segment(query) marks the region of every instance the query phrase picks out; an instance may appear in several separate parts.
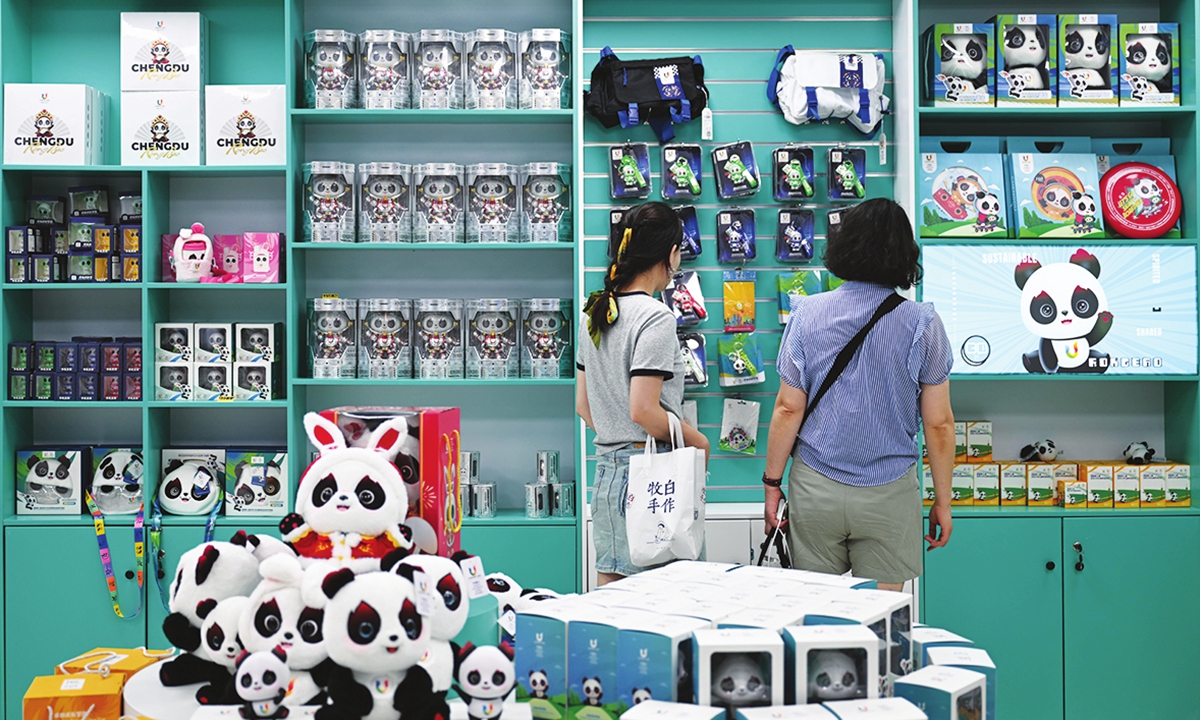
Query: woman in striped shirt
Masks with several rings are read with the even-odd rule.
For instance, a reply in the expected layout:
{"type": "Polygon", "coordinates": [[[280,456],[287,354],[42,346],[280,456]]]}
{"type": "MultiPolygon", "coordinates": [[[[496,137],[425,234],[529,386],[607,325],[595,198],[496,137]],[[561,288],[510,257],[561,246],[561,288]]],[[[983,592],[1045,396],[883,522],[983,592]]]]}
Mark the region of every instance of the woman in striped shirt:
{"type": "Polygon", "coordinates": [[[922,507],[919,458],[914,436],[923,422],[936,496],[929,518],[929,549],[943,546],[951,535],[950,485],[954,454],[954,425],[948,381],[953,356],[943,324],[931,304],[904,301],[880,319],[805,423],[807,406],[827,377],[836,357],[897,288],[910,289],[920,280],[919,251],[908,216],[900,206],[888,199],[871,199],[844,213],[842,224],[830,231],[824,260],[826,269],[846,282],[832,292],[794,299],[776,363],[781,381],[770,427],[764,483],[768,532],[775,527],[783,476],[791,457],[788,492],[790,522],[785,526],[796,568],[840,574],[852,569],[854,575],[877,580],[881,588],[897,590],[921,573],[922,507]]]}

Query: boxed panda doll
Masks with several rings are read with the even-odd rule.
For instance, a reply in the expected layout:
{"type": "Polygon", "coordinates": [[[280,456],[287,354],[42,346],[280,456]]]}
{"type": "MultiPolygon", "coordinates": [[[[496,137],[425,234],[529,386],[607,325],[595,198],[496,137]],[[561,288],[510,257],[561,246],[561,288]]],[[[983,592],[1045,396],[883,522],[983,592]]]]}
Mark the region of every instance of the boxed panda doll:
{"type": "Polygon", "coordinates": [[[1129,24],[1122,23],[1120,27],[1120,102],[1121,106],[1147,104],[1180,105],[1180,36],[1178,23],[1151,23],[1129,24]]]}
{"type": "Polygon", "coordinates": [[[553,600],[545,602],[532,603],[517,613],[515,623],[515,666],[517,685],[515,695],[518,702],[529,704],[532,717],[538,720],[560,720],[567,716],[568,706],[568,627],[572,622],[583,621],[595,615],[599,611],[595,605],[572,600],[553,600]]]}
{"type": "Polygon", "coordinates": [[[81,447],[69,448],[38,448],[18,450],[16,454],[16,511],[18,515],[80,514],[82,506],[83,467],[89,460],[89,449],[81,447]]]}
{"type": "MultiPolygon", "coordinates": [[[[678,702],[698,702],[694,694],[694,633],[711,627],[711,622],[697,618],[667,615],[661,612],[646,623],[626,622],[618,632],[618,691],[621,702],[630,707],[650,699],[678,702]]],[[[710,697],[706,687],[702,697],[710,697]]]]}
{"type": "Polygon", "coordinates": [[[224,487],[226,450],[218,448],[163,448],[160,455],[162,476],[157,489],[158,500],[164,512],[176,515],[207,515],[218,510],[224,487]]]}
{"type": "Polygon", "coordinates": [[[989,23],[932,24],[925,32],[922,43],[923,47],[925,79],[924,88],[926,99],[932,100],[934,106],[994,105],[995,95],[995,69],[994,26],[989,23]]]}
{"type": "Polygon", "coordinates": [[[1001,107],[1052,106],[1057,105],[1058,57],[1057,15],[1022,14],[1018,15],[997,15],[988,21],[995,26],[996,94],[996,105],[1001,107]]]}
{"type": "Polygon", "coordinates": [[[784,645],[778,631],[759,628],[701,629],[693,632],[693,688],[696,704],[725,708],[733,712],[742,707],[757,707],[783,704],[786,681],[784,671],[784,645]]]}
{"type": "Polygon", "coordinates": [[[227,449],[225,464],[225,514],[233,515],[284,516],[288,507],[288,470],[286,449],[227,449]]]}
{"type": "Polygon", "coordinates": [[[571,621],[568,630],[569,703],[567,717],[573,720],[614,720],[621,716],[625,707],[621,703],[618,680],[619,665],[618,646],[620,629],[632,623],[653,623],[658,617],[641,610],[619,607],[594,609],[585,620],[571,621]]]}
{"type": "Polygon", "coordinates": [[[830,701],[874,698],[879,696],[878,667],[878,639],[872,631],[862,625],[818,625],[786,628],[782,634],[785,646],[785,676],[787,680],[784,702],[800,705],[830,701]]]}
{"type": "Polygon", "coordinates": [[[939,720],[970,720],[976,718],[992,718],[991,714],[985,714],[986,690],[985,677],[980,673],[953,667],[928,666],[896,683],[896,697],[908,700],[925,713],[927,717],[939,720]]]}
{"type": "Polygon", "coordinates": [[[1103,238],[1105,234],[1104,224],[1099,201],[1099,173],[1089,137],[1044,138],[1038,137],[1009,137],[1005,143],[1009,154],[1010,182],[1010,223],[1017,228],[1017,238],[1060,238],[1083,239],[1103,238]]]}
{"type": "Polygon", "coordinates": [[[1004,157],[1000,153],[1000,139],[995,137],[921,137],[921,167],[921,210],[919,228],[921,237],[1009,237],[1004,157]]]}
{"type": "Polygon", "coordinates": [[[1117,105],[1119,101],[1118,92],[1118,31],[1117,14],[1080,14],[1076,15],[1059,15],[1059,105],[1117,105]]]}

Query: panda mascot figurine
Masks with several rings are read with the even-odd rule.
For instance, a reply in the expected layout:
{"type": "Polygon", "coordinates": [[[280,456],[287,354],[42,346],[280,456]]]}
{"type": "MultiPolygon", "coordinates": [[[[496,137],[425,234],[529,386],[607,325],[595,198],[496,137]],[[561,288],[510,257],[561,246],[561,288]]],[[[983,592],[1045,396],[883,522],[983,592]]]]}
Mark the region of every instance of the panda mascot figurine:
{"type": "Polygon", "coordinates": [[[1130,443],[1123,452],[1126,462],[1132,465],[1144,465],[1152,463],[1155,452],[1146,441],[1130,443]]]}
{"type": "Polygon", "coordinates": [[[1059,457],[1060,451],[1053,440],[1049,439],[1045,439],[1023,446],[1019,454],[1019,458],[1021,462],[1052,462],[1059,457]]]}
{"type": "Polygon", "coordinates": [[[323,613],[320,609],[307,606],[302,598],[302,581],[304,573],[296,556],[279,554],[265,559],[258,568],[262,579],[249,598],[249,607],[239,621],[238,634],[246,650],[253,653],[267,652],[278,646],[285,651],[291,680],[283,704],[290,706],[324,704],[322,688],[333,666],[326,653],[322,635],[323,613]]]}
{"type": "Polygon", "coordinates": [[[163,622],[164,635],[182,654],[159,665],[159,676],[164,686],[173,687],[203,682],[219,688],[227,684],[230,674],[226,667],[198,655],[202,644],[201,629],[205,620],[217,607],[220,602],[230,597],[248,596],[257,583],[259,558],[253,553],[259,540],[239,530],[229,542],[208,542],[189,550],[180,557],[176,575],[170,586],[168,606],[170,613],[163,622]]]}
{"type": "MultiPolygon", "coordinates": [[[[250,599],[243,596],[234,596],[221,601],[216,606],[208,615],[201,626],[202,652],[212,662],[225,667],[231,675],[244,648],[238,634],[240,619],[250,604],[250,599]]],[[[196,700],[202,704],[229,704],[238,702],[232,683],[232,677],[228,677],[222,685],[206,684],[196,691],[196,700]]]]}
{"type": "Polygon", "coordinates": [[[467,712],[470,720],[498,720],[502,714],[504,700],[512,690],[515,678],[512,649],[509,645],[477,647],[468,642],[458,653],[455,671],[456,684],[454,689],[467,705],[467,712]]]}
{"type": "Polygon", "coordinates": [[[405,418],[394,418],[383,422],[371,432],[364,447],[349,447],[342,431],[334,421],[317,413],[308,413],[303,420],[310,442],[319,450],[319,456],[306,470],[298,485],[294,512],[280,522],[282,537],[295,551],[304,567],[324,562],[362,572],[378,570],[380,559],[397,548],[412,549],[411,531],[401,526],[407,514],[407,492],[400,472],[390,459],[401,442],[409,438],[405,418]]]}
{"type": "Polygon", "coordinates": [[[288,692],[290,681],[286,652],[280,646],[268,651],[251,653],[243,652],[236,660],[234,685],[243,704],[238,713],[245,720],[279,720],[288,717],[289,710],[281,703],[288,692]]]}
{"type": "Polygon", "coordinates": [[[336,664],[327,680],[328,703],[315,711],[317,720],[438,720],[430,676],[418,664],[430,648],[431,619],[418,613],[416,593],[411,578],[412,567],[399,567],[396,572],[375,571],[356,575],[350,568],[342,568],[313,579],[319,572],[305,574],[304,599],[308,606],[323,610],[322,632],[329,657],[336,664]]]}
{"type": "Polygon", "coordinates": [[[1055,263],[1043,266],[1035,260],[1022,261],[1015,269],[1015,281],[1021,292],[1020,309],[1025,327],[1040,339],[1037,348],[1022,357],[1023,365],[1030,374],[1079,373],[1102,373],[1107,371],[1109,356],[1093,349],[1112,328],[1113,316],[1109,311],[1105,292],[1099,281],[1100,263],[1094,255],[1079,248],[1066,263],[1055,263]]]}

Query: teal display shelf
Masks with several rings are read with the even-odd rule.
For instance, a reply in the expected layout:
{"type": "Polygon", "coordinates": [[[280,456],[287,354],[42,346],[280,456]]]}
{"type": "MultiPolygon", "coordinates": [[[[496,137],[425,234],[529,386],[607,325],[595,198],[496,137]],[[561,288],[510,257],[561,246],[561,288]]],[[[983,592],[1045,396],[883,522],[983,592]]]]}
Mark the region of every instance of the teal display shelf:
{"type": "Polygon", "coordinates": [[[1195,114],[1197,106],[1187,104],[1176,106],[1167,106],[1055,107],[985,107],[967,108],[922,106],[917,110],[921,118],[973,121],[1000,120],[1027,120],[1051,122],[1108,121],[1127,121],[1133,119],[1140,121],[1177,117],[1189,117],[1195,114]]]}
{"type": "Polygon", "coordinates": [[[149,408],[191,409],[208,409],[217,408],[231,411],[250,408],[261,408],[265,409],[289,407],[289,402],[283,399],[278,400],[260,401],[192,401],[182,402],[149,400],[143,402],[149,408]]]}
{"type": "Polygon", "coordinates": [[[3,400],[0,404],[5,407],[14,408],[85,408],[89,409],[110,408],[137,408],[142,406],[144,401],[62,401],[40,400],[3,400]]]}
{"type": "MultiPolygon", "coordinates": [[[[1019,506],[1003,507],[953,506],[952,511],[952,519],[981,518],[1068,518],[1085,517],[1090,518],[1109,517],[1113,518],[1124,517],[1152,518],[1161,517],[1200,517],[1200,507],[1164,508],[1101,508],[1067,509],[1060,507],[1029,507],[1019,506]]],[[[927,517],[931,507],[925,506],[924,513],[927,517]]]]}
{"type": "Polygon", "coordinates": [[[566,243],[325,243],[299,242],[292,245],[294,249],[312,252],[345,251],[354,252],[374,252],[378,251],[401,252],[407,251],[414,252],[490,252],[494,251],[509,252],[574,251],[574,245],[566,243]]]}
{"type": "Polygon", "coordinates": [[[1097,382],[1101,383],[1114,382],[1167,382],[1171,383],[1186,382],[1195,382],[1200,379],[1200,375],[1113,374],[1066,373],[1050,375],[1046,374],[982,374],[956,373],[952,372],[950,378],[952,382],[999,382],[1022,381],[1047,382],[1097,382]]]}
{"type": "Polygon", "coordinates": [[[39,291],[48,290],[110,290],[114,291],[123,290],[136,290],[147,285],[143,282],[95,283],[75,282],[71,283],[0,283],[0,289],[9,290],[35,290],[39,291]]]}
{"type": "Polygon", "coordinates": [[[574,111],[568,110],[379,110],[353,109],[341,110],[294,108],[289,111],[289,116],[305,124],[536,124],[572,123],[574,111]]]}
{"type": "Polygon", "coordinates": [[[446,379],[397,378],[297,378],[292,381],[293,385],[301,386],[348,387],[396,386],[405,387],[486,387],[493,388],[508,387],[519,388],[542,387],[574,387],[574,378],[538,379],[522,378],[488,379],[450,378],[446,379]]]}
{"type": "Polygon", "coordinates": [[[114,174],[122,173],[140,172],[141,168],[117,165],[35,165],[5,164],[0,166],[1,171],[47,173],[114,174]]]}
{"type": "Polygon", "coordinates": [[[530,518],[525,516],[523,509],[498,509],[495,518],[464,517],[462,521],[464,527],[494,527],[501,526],[524,527],[551,526],[573,526],[577,522],[575,517],[562,517],[530,518]]]}
{"type": "Polygon", "coordinates": [[[288,171],[288,167],[284,165],[264,165],[262,166],[208,166],[176,167],[172,168],[164,167],[146,167],[141,169],[150,173],[163,173],[173,177],[247,177],[280,175],[288,171]]]}
{"type": "Polygon", "coordinates": [[[161,290],[170,290],[216,292],[254,291],[259,292],[284,292],[289,289],[287,283],[185,283],[156,281],[143,283],[147,288],[161,290]]]}
{"type": "MultiPolygon", "coordinates": [[[[43,516],[29,515],[14,515],[6,518],[5,525],[15,527],[93,527],[93,520],[90,515],[80,514],[78,515],[47,515],[43,516]]],[[[281,517],[245,517],[221,515],[217,517],[216,527],[229,527],[262,530],[277,530],[281,517]]],[[[206,525],[207,516],[178,516],[169,514],[163,516],[163,527],[202,527],[206,525]]],[[[106,516],[104,520],[106,526],[123,527],[133,527],[136,518],[135,514],[106,516]]],[[[147,525],[149,520],[148,508],[144,519],[147,525]]]]}
{"type": "Polygon", "coordinates": [[[1126,246],[1131,247],[1150,242],[1156,245],[1175,246],[1195,246],[1199,242],[1194,238],[1158,238],[1151,241],[1142,241],[1126,238],[1105,238],[1086,241],[1069,238],[954,238],[947,237],[930,238],[923,237],[919,239],[921,246],[969,245],[974,246],[987,246],[991,245],[1005,247],[1036,246],[1073,246],[1086,245],[1090,247],[1111,247],[1126,246]]]}

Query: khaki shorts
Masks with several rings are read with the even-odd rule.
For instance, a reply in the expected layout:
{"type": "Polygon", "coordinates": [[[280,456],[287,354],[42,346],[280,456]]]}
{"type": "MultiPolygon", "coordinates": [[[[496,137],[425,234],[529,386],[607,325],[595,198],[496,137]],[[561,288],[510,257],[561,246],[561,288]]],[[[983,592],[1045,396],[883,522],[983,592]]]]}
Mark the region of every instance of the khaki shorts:
{"type": "Polygon", "coordinates": [[[921,575],[923,532],[922,501],[916,464],[895,481],[882,486],[860,487],[843,484],[825,477],[794,456],[789,478],[789,540],[794,568],[836,574],[853,570],[853,575],[886,583],[902,583],[921,575]]]}

